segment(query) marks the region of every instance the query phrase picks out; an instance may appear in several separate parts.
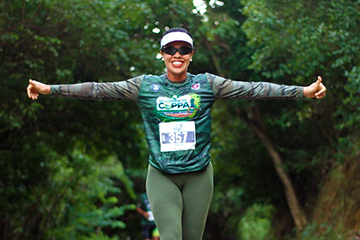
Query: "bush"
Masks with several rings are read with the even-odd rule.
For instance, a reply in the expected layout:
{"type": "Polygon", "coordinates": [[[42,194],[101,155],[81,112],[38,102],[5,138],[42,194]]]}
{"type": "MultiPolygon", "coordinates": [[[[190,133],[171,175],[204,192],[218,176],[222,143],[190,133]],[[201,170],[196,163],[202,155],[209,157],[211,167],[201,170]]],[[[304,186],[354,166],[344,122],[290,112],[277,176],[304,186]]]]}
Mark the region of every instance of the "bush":
{"type": "Polygon", "coordinates": [[[275,239],[271,224],[274,211],[274,207],[271,205],[267,205],[255,204],[246,210],[244,216],[240,219],[239,234],[241,236],[241,240],[268,240],[275,239]]]}

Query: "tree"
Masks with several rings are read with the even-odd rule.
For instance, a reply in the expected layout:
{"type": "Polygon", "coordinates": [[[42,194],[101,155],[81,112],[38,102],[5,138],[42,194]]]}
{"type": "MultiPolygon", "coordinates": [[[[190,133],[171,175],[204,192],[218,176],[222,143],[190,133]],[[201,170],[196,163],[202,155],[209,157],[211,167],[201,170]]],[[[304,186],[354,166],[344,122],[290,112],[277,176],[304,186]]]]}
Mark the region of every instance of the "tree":
{"type": "MultiPolygon", "coordinates": [[[[134,53],[129,51],[137,41],[152,42],[148,39],[129,41],[136,30],[141,28],[146,8],[136,2],[129,4],[124,2],[94,1],[43,1],[5,1],[1,2],[0,23],[0,35],[1,63],[0,72],[6,77],[2,79],[0,120],[1,196],[1,239],[43,239],[52,234],[70,236],[80,229],[78,237],[105,231],[109,228],[123,228],[125,224],[118,220],[131,205],[115,202],[120,191],[118,182],[123,183],[129,189],[128,197],[131,201],[131,186],[121,177],[124,171],[119,169],[122,161],[125,166],[135,166],[138,161],[144,165],[140,149],[143,142],[140,132],[141,126],[140,117],[133,105],[126,103],[117,104],[66,100],[56,100],[44,97],[34,103],[28,100],[24,91],[29,77],[48,83],[75,83],[81,81],[113,81],[131,77],[131,64],[134,53]],[[87,217],[101,212],[101,220],[90,225],[84,222],[87,217]],[[131,7],[137,14],[121,15],[131,7]],[[108,169],[119,170],[116,176],[108,169]],[[129,25],[129,16],[134,18],[129,25]],[[86,192],[88,188],[95,191],[86,192]]],[[[148,58],[156,58],[154,54],[148,58]]]]}
{"type": "MultiPolygon", "coordinates": [[[[338,18],[339,14],[348,16],[354,20],[358,14],[359,4],[352,1],[342,1],[341,3],[333,1],[301,1],[293,2],[285,0],[278,1],[246,1],[244,10],[248,18],[244,25],[250,44],[256,47],[256,51],[252,57],[253,61],[252,67],[270,79],[294,78],[297,83],[304,83],[305,78],[315,75],[324,75],[328,88],[339,93],[340,99],[344,91],[343,85],[336,83],[332,79],[345,77],[349,68],[353,68],[352,61],[359,57],[350,53],[338,58],[338,51],[347,45],[339,46],[340,41],[332,41],[334,39],[350,36],[345,42],[357,42],[359,38],[351,33],[343,34],[344,29],[348,29],[348,25],[338,18]],[[338,65],[333,63],[342,62],[338,65]]],[[[316,118],[316,123],[328,144],[335,144],[337,135],[335,122],[325,122],[326,117],[316,118]]],[[[327,110],[320,113],[326,115],[337,111],[332,107],[340,105],[335,98],[329,97],[330,104],[321,104],[327,110]]],[[[299,230],[302,230],[306,223],[304,215],[296,216],[300,212],[296,210],[293,215],[299,230]]],[[[334,115],[330,114],[329,118],[334,115]]]]}

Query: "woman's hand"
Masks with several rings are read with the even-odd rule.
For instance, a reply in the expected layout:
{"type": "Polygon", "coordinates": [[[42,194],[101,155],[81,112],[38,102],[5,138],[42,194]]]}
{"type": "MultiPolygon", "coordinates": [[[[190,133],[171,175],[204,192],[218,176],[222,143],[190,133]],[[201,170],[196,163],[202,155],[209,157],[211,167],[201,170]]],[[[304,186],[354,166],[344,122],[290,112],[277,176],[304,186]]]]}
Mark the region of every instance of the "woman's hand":
{"type": "Polygon", "coordinates": [[[41,94],[45,94],[43,95],[50,94],[51,90],[51,89],[50,85],[47,85],[37,81],[33,80],[30,79],[29,82],[29,86],[28,84],[27,91],[28,97],[34,100],[38,99],[40,93],[41,94]]]}
{"type": "Polygon", "coordinates": [[[309,98],[313,98],[315,97],[319,99],[325,97],[326,93],[326,87],[323,85],[322,80],[322,79],[319,75],[317,81],[306,87],[305,86],[303,92],[305,97],[309,98]]]}

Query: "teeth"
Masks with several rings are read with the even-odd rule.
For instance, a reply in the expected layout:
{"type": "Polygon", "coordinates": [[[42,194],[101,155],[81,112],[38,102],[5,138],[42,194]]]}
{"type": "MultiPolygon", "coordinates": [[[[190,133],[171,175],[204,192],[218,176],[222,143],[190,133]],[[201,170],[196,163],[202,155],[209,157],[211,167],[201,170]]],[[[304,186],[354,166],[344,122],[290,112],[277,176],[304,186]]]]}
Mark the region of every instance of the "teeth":
{"type": "Polygon", "coordinates": [[[174,61],[172,64],[176,66],[178,66],[182,65],[182,62],[178,61],[174,61]]]}

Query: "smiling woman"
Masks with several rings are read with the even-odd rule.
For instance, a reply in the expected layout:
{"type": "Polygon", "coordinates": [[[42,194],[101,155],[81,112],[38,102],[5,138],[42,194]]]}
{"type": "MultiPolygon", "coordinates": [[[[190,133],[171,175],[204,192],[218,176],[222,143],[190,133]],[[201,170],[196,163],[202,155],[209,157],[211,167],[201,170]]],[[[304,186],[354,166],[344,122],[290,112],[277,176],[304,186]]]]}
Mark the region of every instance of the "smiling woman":
{"type": "Polygon", "coordinates": [[[253,82],[233,81],[208,73],[194,75],[187,72],[188,67],[194,54],[194,44],[191,36],[184,28],[173,28],[164,33],[161,43],[161,54],[165,63],[167,72],[161,76],[149,75],[143,75],[124,81],[109,83],[88,83],[61,85],[46,85],[30,79],[27,90],[28,96],[34,100],[38,98],[40,94],[50,94],[55,97],[68,97],[88,99],[113,100],[127,100],[137,102],[140,108],[144,124],[148,146],[150,153],[146,189],[157,226],[162,240],[201,240],[213,192],[213,171],[210,159],[211,133],[211,108],[215,100],[240,98],[263,99],[292,99],[308,97],[321,98],[325,96],[326,89],[320,78],[308,87],[278,85],[266,82],[253,82]]]}
{"type": "Polygon", "coordinates": [[[167,76],[170,81],[175,82],[180,82],[185,80],[187,76],[187,70],[193,55],[193,51],[191,47],[190,48],[188,43],[176,41],[169,44],[161,50],[162,52],[163,59],[165,63],[167,71],[167,76]]]}
{"type": "Polygon", "coordinates": [[[187,70],[193,55],[193,40],[189,33],[185,30],[181,28],[173,28],[165,33],[161,41],[161,53],[166,66],[167,72],[167,76],[170,81],[176,82],[180,82],[185,80],[187,76],[187,70]]]}

